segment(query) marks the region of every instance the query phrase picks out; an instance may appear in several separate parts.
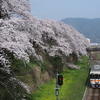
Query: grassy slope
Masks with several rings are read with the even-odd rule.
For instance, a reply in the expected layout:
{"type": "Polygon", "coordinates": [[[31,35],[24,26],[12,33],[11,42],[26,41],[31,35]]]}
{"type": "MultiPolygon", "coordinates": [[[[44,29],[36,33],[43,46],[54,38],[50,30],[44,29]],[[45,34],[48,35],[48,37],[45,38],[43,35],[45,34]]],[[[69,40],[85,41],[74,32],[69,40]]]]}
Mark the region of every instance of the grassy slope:
{"type": "MultiPolygon", "coordinates": [[[[86,64],[86,57],[84,57],[82,61],[78,61],[76,64],[80,66],[80,70],[73,69],[69,69],[67,68],[64,72],[60,73],[63,75],[64,79],[64,83],[59,91],[59,99],[62,100],[81,100],[85,89],[85,84],[88,73],[87,67],[86,64]]],[[[22,61],[18,60],[19,61],[14,60],[16,61],[13,61],[13,67],[10,68],[15,72],[16,72],[16,74],[19,78],[20,79],[26,83],[29,83],[27,84],[32,87],[37,83],[33,83],[35,82],[33,71],[34,67],[38,66],[35,61],[32,60],[30,63],[28,63],[27,67],[24,66],[22,61]]],[[[54,87],[55,87],[55,81],[57,80],[53,79],[52,79],[50,83],[43,85],[39,87],[38,86],[38,90],[30,95],[29,100],[54,100],[56,99],[54,87]]],[[[5,89],[3,88],[1,89],[0,90],[0,97],[5,98],[6,96],[4,95],[7,95],[10,99],[9,94],[10,93],[6,93],[5,89]]],[[[60,61],[60,59],[51,59],[50,61],[52,62],[55,67],[56,65],[58,69],[60,61]],[[58,61],[59,63],[57,63],[58,61]]],[[[2,100],[1,98],[0,100],[2,100]]],[[[44,67],[43,68],[44,70],[44,67]]]]}
{"type": "MultiPolygon", "coordinates": [[[[62,73],[61,74],[63,75],[64,79],[64,83],[59,91],[59,100],[81,100],[83,96],[85,88],[87,78],[88,74],[87,63],[87,58],[85,57],[83,57],[82,61],[78,61],[76,64],[81,67],[80,68],[79,70],[77,69],[67,69],[62,73]]],[[[56,99],[54,87],[55,87],[55,79],[53,79],[50,83],[43,85],[38,88],[38,90],[31,94],[30,99],[31,100],[54,100],[56,99]]]]}

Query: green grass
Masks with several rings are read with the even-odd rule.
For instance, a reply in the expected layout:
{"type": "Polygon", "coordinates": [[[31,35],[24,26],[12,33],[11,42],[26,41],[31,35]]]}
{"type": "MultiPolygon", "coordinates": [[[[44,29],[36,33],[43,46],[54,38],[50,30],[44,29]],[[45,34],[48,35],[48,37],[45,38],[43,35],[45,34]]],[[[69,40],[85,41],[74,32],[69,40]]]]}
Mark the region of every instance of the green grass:
{"type": "MultiPolygon", "coordinates": [[[[82,61],[78,61],[76,64],[81,67],[79,68],[81,69],[69,69],[67,68],[64,72],[60,73],[63,75],[64,81],[63,79],[64,83],[59,91],[59,100],[81,100],[83,96],[84,92],[86,86],[85,86],[88,74],[87,63],[87,58],[85,57],[83,57],[82,61]]],[[[28,100],[56,100],[55,91],[54,86],[55,88],[55,83],[56,79],[52,79],[50,83],[43,85],[38,88],[38,90],[37,90],[31,94],[29,98],[31,98],[28,100]]]]}

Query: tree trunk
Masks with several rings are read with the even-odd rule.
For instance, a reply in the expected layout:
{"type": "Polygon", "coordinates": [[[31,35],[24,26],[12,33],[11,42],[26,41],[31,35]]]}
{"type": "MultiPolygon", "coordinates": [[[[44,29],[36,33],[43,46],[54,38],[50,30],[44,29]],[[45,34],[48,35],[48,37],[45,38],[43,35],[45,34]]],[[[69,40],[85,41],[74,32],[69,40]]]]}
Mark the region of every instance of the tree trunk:
{"type": "Polygon", "coordinates": [[[1,13],[2,7],[1,9],[2,5],[2,0],[0,0],[0,20],[2,17],[1,13]]]}

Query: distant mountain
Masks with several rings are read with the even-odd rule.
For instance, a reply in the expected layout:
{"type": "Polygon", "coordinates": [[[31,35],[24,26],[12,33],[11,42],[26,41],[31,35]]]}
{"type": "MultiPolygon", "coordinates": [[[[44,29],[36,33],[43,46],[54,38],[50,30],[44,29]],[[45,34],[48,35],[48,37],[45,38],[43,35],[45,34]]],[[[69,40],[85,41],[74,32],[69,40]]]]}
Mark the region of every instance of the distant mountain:
{"type": "Polygon", "coordinates": [[[100,42],[100,18],[89,19],[87,18],[67,18],[60,20],[66,24],[73,26],[76,30],[83,34],[85,37],[90,38],[92,42],[100,42]]]}

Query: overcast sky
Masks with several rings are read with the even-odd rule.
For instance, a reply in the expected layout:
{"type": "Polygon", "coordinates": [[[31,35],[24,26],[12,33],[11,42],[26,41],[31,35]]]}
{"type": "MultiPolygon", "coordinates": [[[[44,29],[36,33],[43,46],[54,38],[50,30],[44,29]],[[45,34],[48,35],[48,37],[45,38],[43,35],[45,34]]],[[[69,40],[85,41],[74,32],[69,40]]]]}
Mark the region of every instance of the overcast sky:
{"type": "Polygon", "coordinates": [[[30,0],[31,7],[31,11],[32,15],[37,17],[39,18],[43,18],[43,19],[45,18],[57,20],[59,21],[64,18],[70,18],[68,17],[77,18],[77,17],[80,18],[78,17],[85,18],[100,18],[100,0],[30,0]]]}

